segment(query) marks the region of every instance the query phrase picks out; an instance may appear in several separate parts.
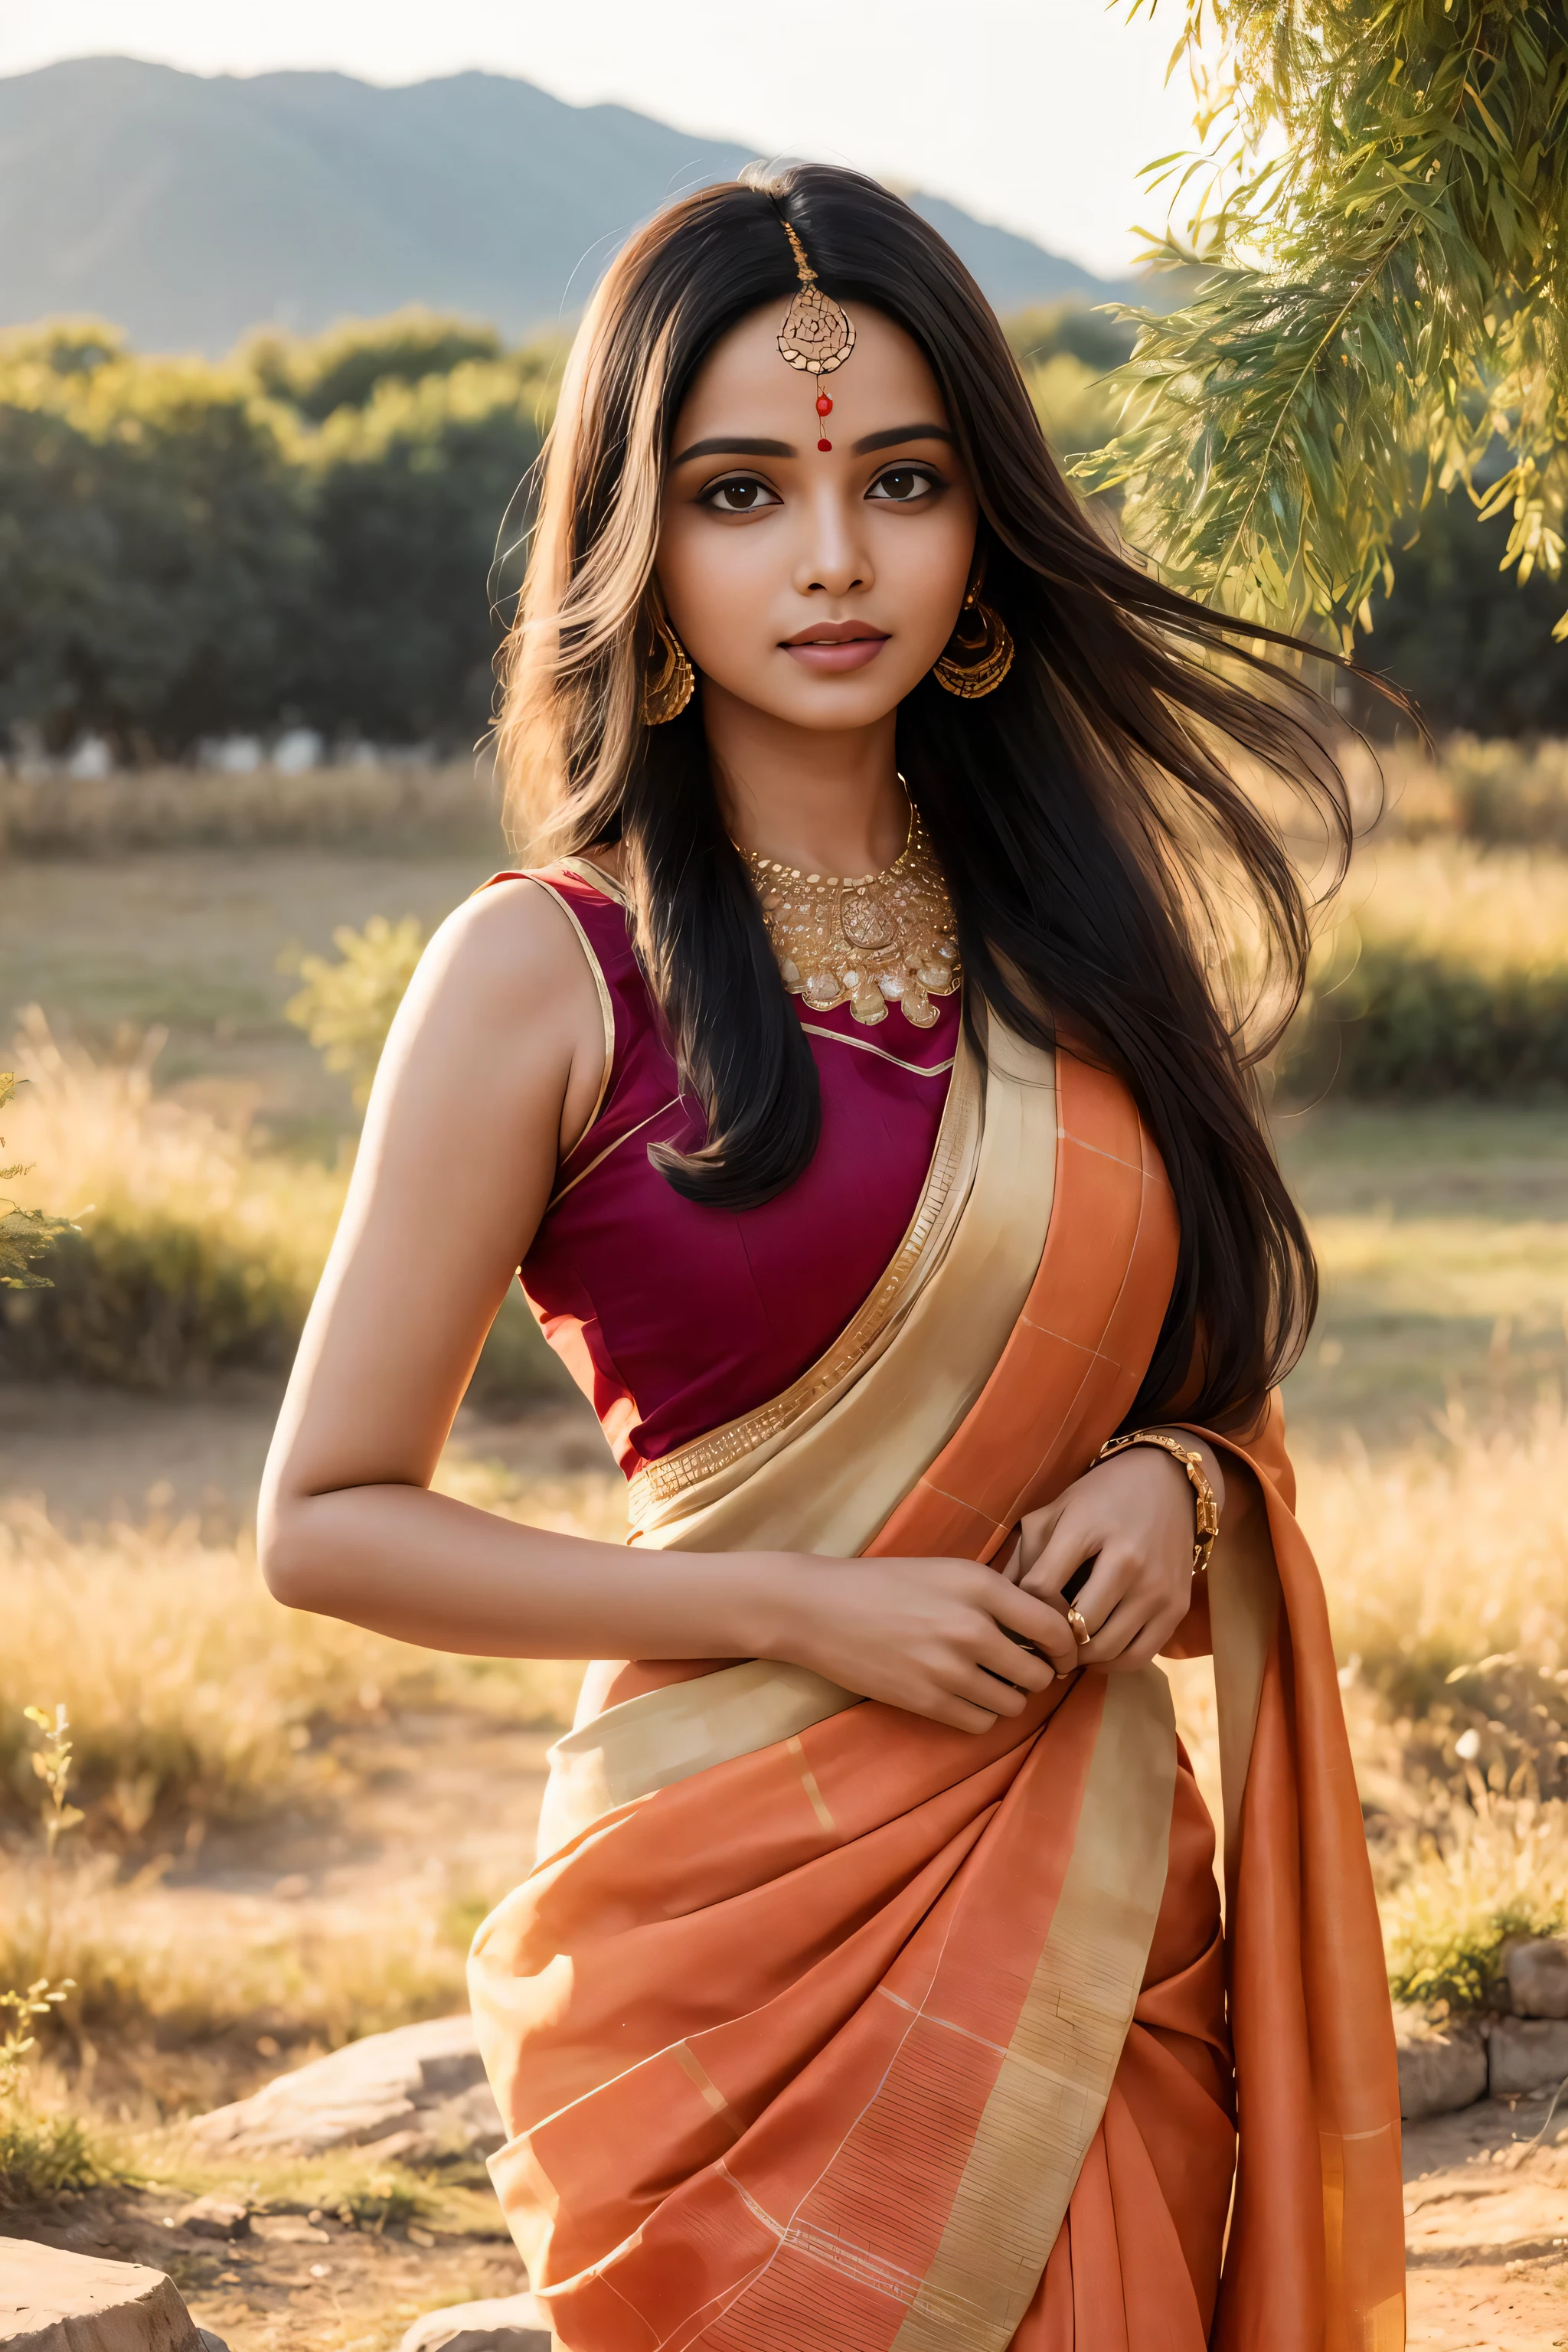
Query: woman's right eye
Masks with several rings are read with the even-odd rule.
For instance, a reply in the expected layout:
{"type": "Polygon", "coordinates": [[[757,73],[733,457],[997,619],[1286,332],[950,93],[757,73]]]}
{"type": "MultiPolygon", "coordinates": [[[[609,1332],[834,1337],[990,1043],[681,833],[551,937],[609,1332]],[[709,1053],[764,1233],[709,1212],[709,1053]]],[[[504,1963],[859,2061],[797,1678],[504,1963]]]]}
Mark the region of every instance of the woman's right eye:
{"type": "Polygon", "coordinates": [[[737,514],[754,512],[768,505],[781,502],[774,492],[753,478],[737,477],[727,478],[712,486],[704,495],[704,501],[721,512],[737,514]]]}

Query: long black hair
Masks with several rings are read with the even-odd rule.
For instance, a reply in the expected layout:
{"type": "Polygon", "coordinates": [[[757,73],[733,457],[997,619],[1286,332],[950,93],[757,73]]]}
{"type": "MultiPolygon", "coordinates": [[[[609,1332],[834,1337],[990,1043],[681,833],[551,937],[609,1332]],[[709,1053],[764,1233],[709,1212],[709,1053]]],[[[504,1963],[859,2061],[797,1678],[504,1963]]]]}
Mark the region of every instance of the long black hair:
{"type": "Polygon", "coordinates": [[[982,1053],[987,1006],[1026,1038],[1094,1058],[1125,1078],[1161,1152],[1177,1202],[1182,1239],[1173,1297],[1132,1417],[1171,1409],[1214,1421],[1251,1409],[1298,1355],[1317,1306],[1316,1264],[1268,1142],[1255,1072],[1299,1000],[1310,943],[1308,900],[1271,805],[1314,813],[1332,884],[1348,858],[1352,821],[1329,712],[1295,669],[1261,653],[1262,633],[1173,593],[1121,551],[1063,482],[996,318],[961,261],[914,210],[872,181],[838,168],[805,165],[705,190],[661,212],[622,252],[598,292],[574,351],[549,450],[528,584],[503,659],[500,746],[517,806],[562,851],[620,841],[639,953],[686,1083],[707,1111],[707,1140],[691,1154],[654,1148],[666,1179],[689,1199],[738,1211],[771,1199],[801,1174],[819,1133],[817,1075],[715,793],[697,697],[680,719],[652,730],[639,723],[640,680],[652,654],[659,507],[671,430],[693,376],[719,336],[763,303],[786,304],[796,280],[781,220],[795,227],[826,290],[896,321],[928,358],[978,499],[985,589],[1018,648],[1011,676],[987,698],[957,700],[926,677],[898,712],[898,760],[949,879],[966,976],[965,1020],[982,1053]]]}

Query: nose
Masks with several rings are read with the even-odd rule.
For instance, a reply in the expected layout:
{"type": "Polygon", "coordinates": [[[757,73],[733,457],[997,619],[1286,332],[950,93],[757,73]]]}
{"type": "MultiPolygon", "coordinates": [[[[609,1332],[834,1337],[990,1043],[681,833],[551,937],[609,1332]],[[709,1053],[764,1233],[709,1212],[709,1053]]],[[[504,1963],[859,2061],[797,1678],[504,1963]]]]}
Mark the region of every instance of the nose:
{"type": "Polygon", "coordinates": [[[861,530],[865,504],[835,478],[830,459],[822,458],[823,473],[812,483],[809,497],[803,502],[804,528],[793,580],[798,593],[824,593],[836,598],[869,588],[875,581],[871,557],[861,530]]]}

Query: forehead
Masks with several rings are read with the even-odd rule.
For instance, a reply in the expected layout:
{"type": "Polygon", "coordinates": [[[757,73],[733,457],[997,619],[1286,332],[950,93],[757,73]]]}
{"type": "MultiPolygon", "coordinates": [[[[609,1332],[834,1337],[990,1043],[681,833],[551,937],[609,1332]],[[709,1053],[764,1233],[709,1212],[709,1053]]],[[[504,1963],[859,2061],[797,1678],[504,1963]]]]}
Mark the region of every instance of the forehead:
{"type": "Polygon", "coordinates": [[[858,433],[912,420],[950,423],[931,366],[914,339],[885,315],[865,304],[849,305],[858,340],[850,358],[835,373],[820,379],[793,368],[779,353],[777,337],[788,303],[776,300],[748,314],[716,342],[692,381],[677,422],[679,441],[743,425],[749,433],[798,440],[805,420],[815,424],[812,404],[819,390],[834,402],[836,422],[858,433]]]}

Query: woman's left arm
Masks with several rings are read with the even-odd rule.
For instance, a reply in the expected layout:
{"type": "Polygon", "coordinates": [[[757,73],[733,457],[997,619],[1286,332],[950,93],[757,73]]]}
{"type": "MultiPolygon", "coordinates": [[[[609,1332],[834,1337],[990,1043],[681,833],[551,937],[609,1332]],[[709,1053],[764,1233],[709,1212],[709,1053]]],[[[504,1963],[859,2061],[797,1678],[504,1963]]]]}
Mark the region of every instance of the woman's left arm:
{"type": "MultiPolygon", "coordinates": [[[[1160,1445],[1133,1445],[1090,1467],[1052,1504],[1026,1517],[1007,1575],[1031,1595],[1066,1610],[1062,1589],[1080,1567],[1092,1561],[1091,1573],[1072,1601],[1093,1636],[1077,1654],[1080,1665],[1129,1670],[1147,1664],[1164,1647],[1192,1605],[1195,1492],[1182,1465],[1160,1445]]],[[[1225,1475],[1215,1449],[1184,1428],[1161,1431],[1200,1456],[1222,1517],[1225,1506],[1225,1475]]]]}

